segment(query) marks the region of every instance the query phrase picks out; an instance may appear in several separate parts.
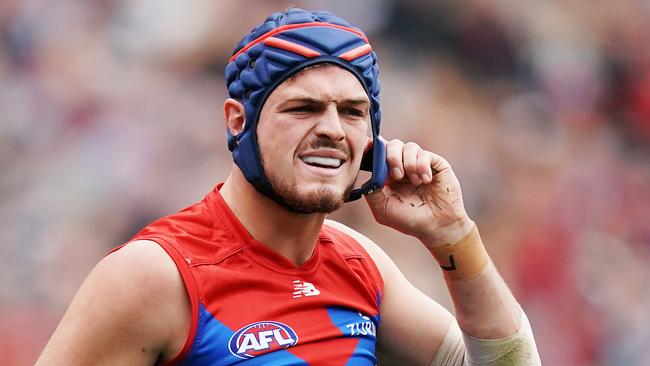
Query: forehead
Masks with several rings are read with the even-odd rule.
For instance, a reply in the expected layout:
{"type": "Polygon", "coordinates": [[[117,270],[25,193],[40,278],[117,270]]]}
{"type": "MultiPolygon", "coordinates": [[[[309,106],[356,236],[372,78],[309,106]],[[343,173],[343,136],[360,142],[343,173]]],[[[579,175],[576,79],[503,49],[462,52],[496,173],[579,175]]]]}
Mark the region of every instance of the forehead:
{"type": "Polygon", "coordinates": [[[353,99],[357,100],[361,99],[368,100],[368,97],[360,81],[350,72],[340,67],[333,65],[326,64],[310,68],[305,69],[285,81],[274,90],[269,97],[269,100],[274,99],[284,99],[296,95],[308,95],[313,98],[328,100],[334,99],[339,100],[353,99]]]}

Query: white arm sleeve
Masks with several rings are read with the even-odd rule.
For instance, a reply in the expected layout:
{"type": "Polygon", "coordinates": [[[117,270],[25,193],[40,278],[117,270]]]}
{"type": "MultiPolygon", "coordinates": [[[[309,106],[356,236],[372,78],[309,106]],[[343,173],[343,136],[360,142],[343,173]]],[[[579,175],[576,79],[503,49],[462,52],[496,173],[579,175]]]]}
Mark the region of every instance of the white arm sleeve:
{"type": "Polygon", "coordinates": [[[463,333],[456,322],[452,323],[447,334],[443,340],[433,361],[432,366],[537,366],[541,363],[530,324],[522,309],[521,314],[520,329],[514,334],[505,338],[493,340],[479,339],[463,333]]]}

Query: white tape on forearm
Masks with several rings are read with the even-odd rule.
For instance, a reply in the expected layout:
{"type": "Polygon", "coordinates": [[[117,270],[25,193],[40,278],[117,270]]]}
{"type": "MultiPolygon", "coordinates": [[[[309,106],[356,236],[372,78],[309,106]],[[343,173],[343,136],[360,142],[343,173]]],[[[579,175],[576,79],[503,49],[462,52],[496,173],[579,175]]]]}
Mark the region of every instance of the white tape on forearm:
{"type": "Polygon", "coordinates": [[[476,338],[463,333],[455,322],[453,322],[434,359],[432,366],[464,366],[468,365],[485,366],[537,366],[541,363],[530,324],[522,309],[520,328],[516,333],[506,338],[493,340],[476,338]]]}

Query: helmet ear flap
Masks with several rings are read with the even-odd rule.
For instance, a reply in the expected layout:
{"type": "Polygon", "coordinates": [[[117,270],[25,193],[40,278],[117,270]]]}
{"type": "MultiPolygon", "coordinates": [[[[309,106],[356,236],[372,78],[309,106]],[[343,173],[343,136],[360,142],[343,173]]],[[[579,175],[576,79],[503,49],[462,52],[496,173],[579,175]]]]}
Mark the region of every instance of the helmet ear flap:
{"type": "Polygon", "coordinates": [[[231,131],[227,129],[227,143],[229,151],[232,152],[237,148],[238,144],[236,138],[236,136],[234,136],[229,132],[231,131]]]}
{"type": "Polygon", "coordinates": [[[388,164],[386,158],[386,143],[375,134],[372,144],[372,148],[364,154],[361,164],[361,169],[365,171],[369,171],[373,173],[368,181],[364,183],[361,187],[352,191],[346,201],[349,202],[359,199],[362,195],[370,193],[383,187],[388,177],[388,164]]]}
{"type": "Polygon", "coordinates": [[[360,169],[366,171],[372,171],[373,163],[373,151],[372,146],[369,150],[364,152],[361,163],[360,169]]]}

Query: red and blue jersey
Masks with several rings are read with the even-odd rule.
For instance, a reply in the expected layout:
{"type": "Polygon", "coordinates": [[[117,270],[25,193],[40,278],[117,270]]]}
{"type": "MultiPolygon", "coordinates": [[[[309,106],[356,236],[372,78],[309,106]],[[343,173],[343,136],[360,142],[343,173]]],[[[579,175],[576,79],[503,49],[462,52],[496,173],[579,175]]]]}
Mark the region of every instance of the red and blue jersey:
{"type": "Polygon", "coordinates": [[[298,266],[253,238],[239,221],[215,188],[202,201],[175,214],[156,221],[143,229],[131,240],[151,240],[157,242],[172,258],[179,270],[189,294],[192,310],[192,323],[183,351],[170,363],[182,365],[375,365],[376,330],[380,321],[379,310],[383,284],[379,271],[366,251],[351,237],[331,227],[323,226],[312,255],[308,261],[298,266]]]}

